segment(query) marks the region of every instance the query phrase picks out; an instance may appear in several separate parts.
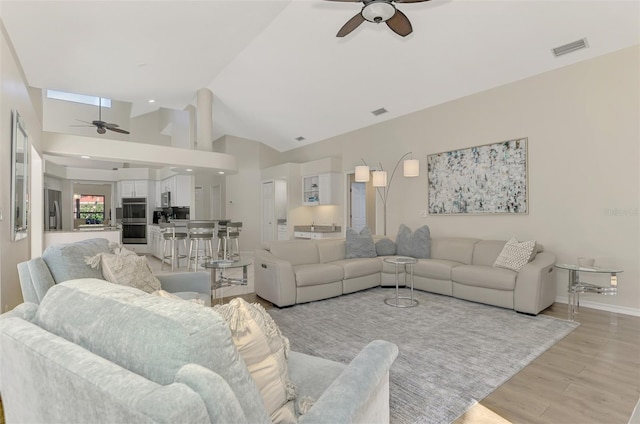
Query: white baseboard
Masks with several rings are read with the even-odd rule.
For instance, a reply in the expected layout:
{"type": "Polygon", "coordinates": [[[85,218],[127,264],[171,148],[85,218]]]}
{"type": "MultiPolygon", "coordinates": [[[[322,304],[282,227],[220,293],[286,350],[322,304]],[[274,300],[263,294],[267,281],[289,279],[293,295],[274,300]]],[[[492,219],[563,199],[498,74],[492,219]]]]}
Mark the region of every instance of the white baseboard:
{"type": "MultiPolygon", "coordinates": [[[[635,316],[640,316],[640,309],[636,308],[626,307],[602,303],[590,301],[585,301],[582,297],[580,300],[580,306],[611,312],[635,316]]],[[[568,297],[564,296],[559,296],[555,298],[557,303],[561,303],[568,304],[568,297]]]]}

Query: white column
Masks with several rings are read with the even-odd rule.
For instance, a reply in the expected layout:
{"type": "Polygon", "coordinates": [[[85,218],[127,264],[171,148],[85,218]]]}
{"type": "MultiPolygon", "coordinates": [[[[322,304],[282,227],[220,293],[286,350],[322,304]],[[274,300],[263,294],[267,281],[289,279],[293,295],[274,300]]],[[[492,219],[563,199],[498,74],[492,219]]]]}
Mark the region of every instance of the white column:
{"type": "Polygon", "coordinates": [[[212,106],[213,94],[208,88],[202,88],[197,91],[197,99],[196,103],[197,109],[197,129],[196,150],[212,151],[213,125],[213,113],[212,106]]]}

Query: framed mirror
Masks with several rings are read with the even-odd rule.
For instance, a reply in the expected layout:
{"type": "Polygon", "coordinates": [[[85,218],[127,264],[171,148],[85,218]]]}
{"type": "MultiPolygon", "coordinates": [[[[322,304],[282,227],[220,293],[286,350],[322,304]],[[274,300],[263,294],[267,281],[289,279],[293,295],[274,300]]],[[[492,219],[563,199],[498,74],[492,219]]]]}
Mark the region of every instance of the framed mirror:
{"type": "Polygon", "coordinates": [[[28,135],[23,121],[17,110],[12,110],[12,164],[11,197],[12,206],[11,215],[11,223],[14,242],[26,238],[28,234],[29,202],[28,165],[29,150],[28,135]]]}

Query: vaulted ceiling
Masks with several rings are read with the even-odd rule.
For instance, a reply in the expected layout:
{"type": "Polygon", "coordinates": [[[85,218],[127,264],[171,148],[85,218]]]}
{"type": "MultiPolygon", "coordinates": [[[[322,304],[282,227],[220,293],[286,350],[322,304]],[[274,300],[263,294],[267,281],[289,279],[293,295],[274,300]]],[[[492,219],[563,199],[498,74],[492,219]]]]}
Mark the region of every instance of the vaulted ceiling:
{"type": "Polygon", "coordinates": [[[640,43],[640,6],[637,0],[432,0],[424,3],[396,4],[411,20],[414,32],[402,39],[383,24],[364,23],[344,39],[334,37],[341,26],[361,9],[363,3],[314,0],[274,1],[265,0],[157,1],[58,1],[2,0],[0,14],[31,86],[97,95],[133,103],[133,116],[161,107],[180,109],[194,103],[197,89],[209,87],[214,94],[214,138],[227,134],[260,141],[280,151],[288,150],[507,83],[640,43]],[[556,58],[550,49],[586,37],[590,47],[556,58]],[[370,112],[383,107],[389,112],[376,117],[370,112]]]}

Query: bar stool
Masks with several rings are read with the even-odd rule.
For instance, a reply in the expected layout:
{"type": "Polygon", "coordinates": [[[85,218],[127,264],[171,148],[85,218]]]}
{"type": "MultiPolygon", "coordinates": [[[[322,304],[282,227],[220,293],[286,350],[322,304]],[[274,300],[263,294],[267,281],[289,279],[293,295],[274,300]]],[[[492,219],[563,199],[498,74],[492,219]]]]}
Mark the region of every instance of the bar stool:
{"type": "Polygon", "coordinates": [[[232,259],[236,257],[240,258],[240,246],[238,242],[240,235],[240,231],[242,228],[242,222],[231,222],[227,221],[224,226],[224,231],[219,226],[218,231],[218,256],[220,253],[220,246],[222,243],[222,259],[232,259]]]}
{"type": "Polygon", "coordinates": [[[186,244],[187,232],[176,232],[175,227],[175,223],[159,223],[160,228],[163,230],[163,239],[162,261],[161,270],[163,270],[166,258],[171,260],[171,271],[174,272],[174,266],[177,262],[178,269],[180,266],[179,260],[188,256],[179,254],[178,245],[178,241],[183,241],[186,251],[186,244]],[[166,250],[168,242],[170,245],[170,253],[168,256],[166,250]]]}
{"type": "Polygon", "coordinates": [[[227,225],[230,221],[226,220],[218,220],[217,225],[217,233],[216,231],[217,239],[217,248],[216,257],[219,259],[226,259],[224,252],[226,251],[226,247],[227,225]],[[220,258],[220,253],[223,253],[222,258],[220,258]]]}
{"type": "Polygon", "coordinates": [[[198,271],[198,261],[204,259],[211,259],[213,252],[213,240],[215,225],[216,225],[215,221],[197,220],[192,220],[187,223],[188,235],[190,240],[189,247],[187,271],[191,270],[190,269],[192,259],[194,262],[194,271],[198,271]],[[202,242],[202,254],[200,254],[200,242],[202,242]],[[193,250],[195,246],[195,255],[193,250]]]}

